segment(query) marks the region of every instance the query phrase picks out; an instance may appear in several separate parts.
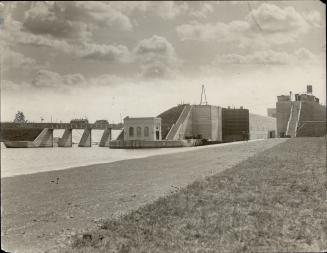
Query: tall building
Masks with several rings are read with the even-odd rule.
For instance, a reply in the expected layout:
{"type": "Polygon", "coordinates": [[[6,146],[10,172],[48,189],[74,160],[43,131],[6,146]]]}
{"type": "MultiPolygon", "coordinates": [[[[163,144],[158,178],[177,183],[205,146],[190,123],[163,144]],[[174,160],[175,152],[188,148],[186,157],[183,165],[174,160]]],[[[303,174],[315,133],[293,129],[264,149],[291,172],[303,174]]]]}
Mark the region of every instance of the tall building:
{"type": "Polygon", "coordinates": [[[293,101],[290,96],[286,95],[282,95],[277,97],[276,109],[277,121],[277,133],[279,137],[283,137],[287,136],[291,137],[302,136],[322,136],[326,134],[326,107],[319,103],[319,98],[315,97],[312,93],[312,86],[308,84],[306,93],[299,94],[295,94],[293,101]]]}

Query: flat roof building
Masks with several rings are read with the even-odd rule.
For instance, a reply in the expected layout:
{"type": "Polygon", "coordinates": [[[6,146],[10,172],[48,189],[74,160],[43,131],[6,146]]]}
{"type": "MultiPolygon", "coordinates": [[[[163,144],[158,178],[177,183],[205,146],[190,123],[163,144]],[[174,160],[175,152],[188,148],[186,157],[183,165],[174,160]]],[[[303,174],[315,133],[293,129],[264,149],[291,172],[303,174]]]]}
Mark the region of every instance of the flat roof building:
{"type": "Polygon", "coordinates": [[[161,132],[161,118],[153,117],[145,117],[135,118],[125,117],[124,120],[124,140],[139,140],[158,141],[162,139],[161,132]]]}

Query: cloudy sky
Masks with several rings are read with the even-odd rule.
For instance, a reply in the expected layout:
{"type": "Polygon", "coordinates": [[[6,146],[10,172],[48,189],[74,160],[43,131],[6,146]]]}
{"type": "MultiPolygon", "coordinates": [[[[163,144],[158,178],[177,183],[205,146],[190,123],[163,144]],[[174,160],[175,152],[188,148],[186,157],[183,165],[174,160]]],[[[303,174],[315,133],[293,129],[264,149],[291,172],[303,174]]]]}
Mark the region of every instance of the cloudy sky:
{"type": "Polygon", "coordinates": [[[243,106],[253,113],[265,115],[267,107],[275,107],[276,95],[305,91],[307,84],[312,84],[315,95],[325,102],[325,61],[326,39],[325,6],[318,1],[302,1],[180,2],[150,2],[8,2],[0,4],[1,12],[0,40],[2,49],[1,84],[1,121],[12,121],[17,110],[22,110],[29,121],[40,121],[41,116],[47,121],[65,121],[86,116],[89,120],[106,119],[112,122],[119,122],[122,116],[154,116],[181,102],[199,104],[202,84],[206,86],[208,103],[223,106],[243,106]]]}

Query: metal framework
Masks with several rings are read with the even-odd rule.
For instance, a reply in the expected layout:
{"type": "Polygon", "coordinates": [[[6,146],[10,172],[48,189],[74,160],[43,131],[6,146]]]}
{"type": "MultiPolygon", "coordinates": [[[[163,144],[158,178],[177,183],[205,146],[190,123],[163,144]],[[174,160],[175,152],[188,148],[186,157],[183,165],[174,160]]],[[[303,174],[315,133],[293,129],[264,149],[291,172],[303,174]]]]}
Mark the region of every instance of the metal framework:
{"type": "Polygon", "coordinates": [[[205,87],[203,84],[202,87],[201,96],[200,105],[207,105],[208,104],[206,96],[205,87]],[[204,97],[204,101],[203,99],[204,97]]]}

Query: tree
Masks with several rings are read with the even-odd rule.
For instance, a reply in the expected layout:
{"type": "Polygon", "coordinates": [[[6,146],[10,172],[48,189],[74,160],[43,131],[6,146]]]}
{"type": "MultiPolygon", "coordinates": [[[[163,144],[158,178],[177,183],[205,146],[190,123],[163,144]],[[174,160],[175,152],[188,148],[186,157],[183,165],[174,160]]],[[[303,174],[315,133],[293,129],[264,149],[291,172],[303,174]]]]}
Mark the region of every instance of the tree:
{"type": "Polygon", "coordinates": [[[25,116],[23,112],[22,111],[18,111],[15,116],[14,123],[26,123],[27,121],[26,119],[25,121],[25,116]]]}

